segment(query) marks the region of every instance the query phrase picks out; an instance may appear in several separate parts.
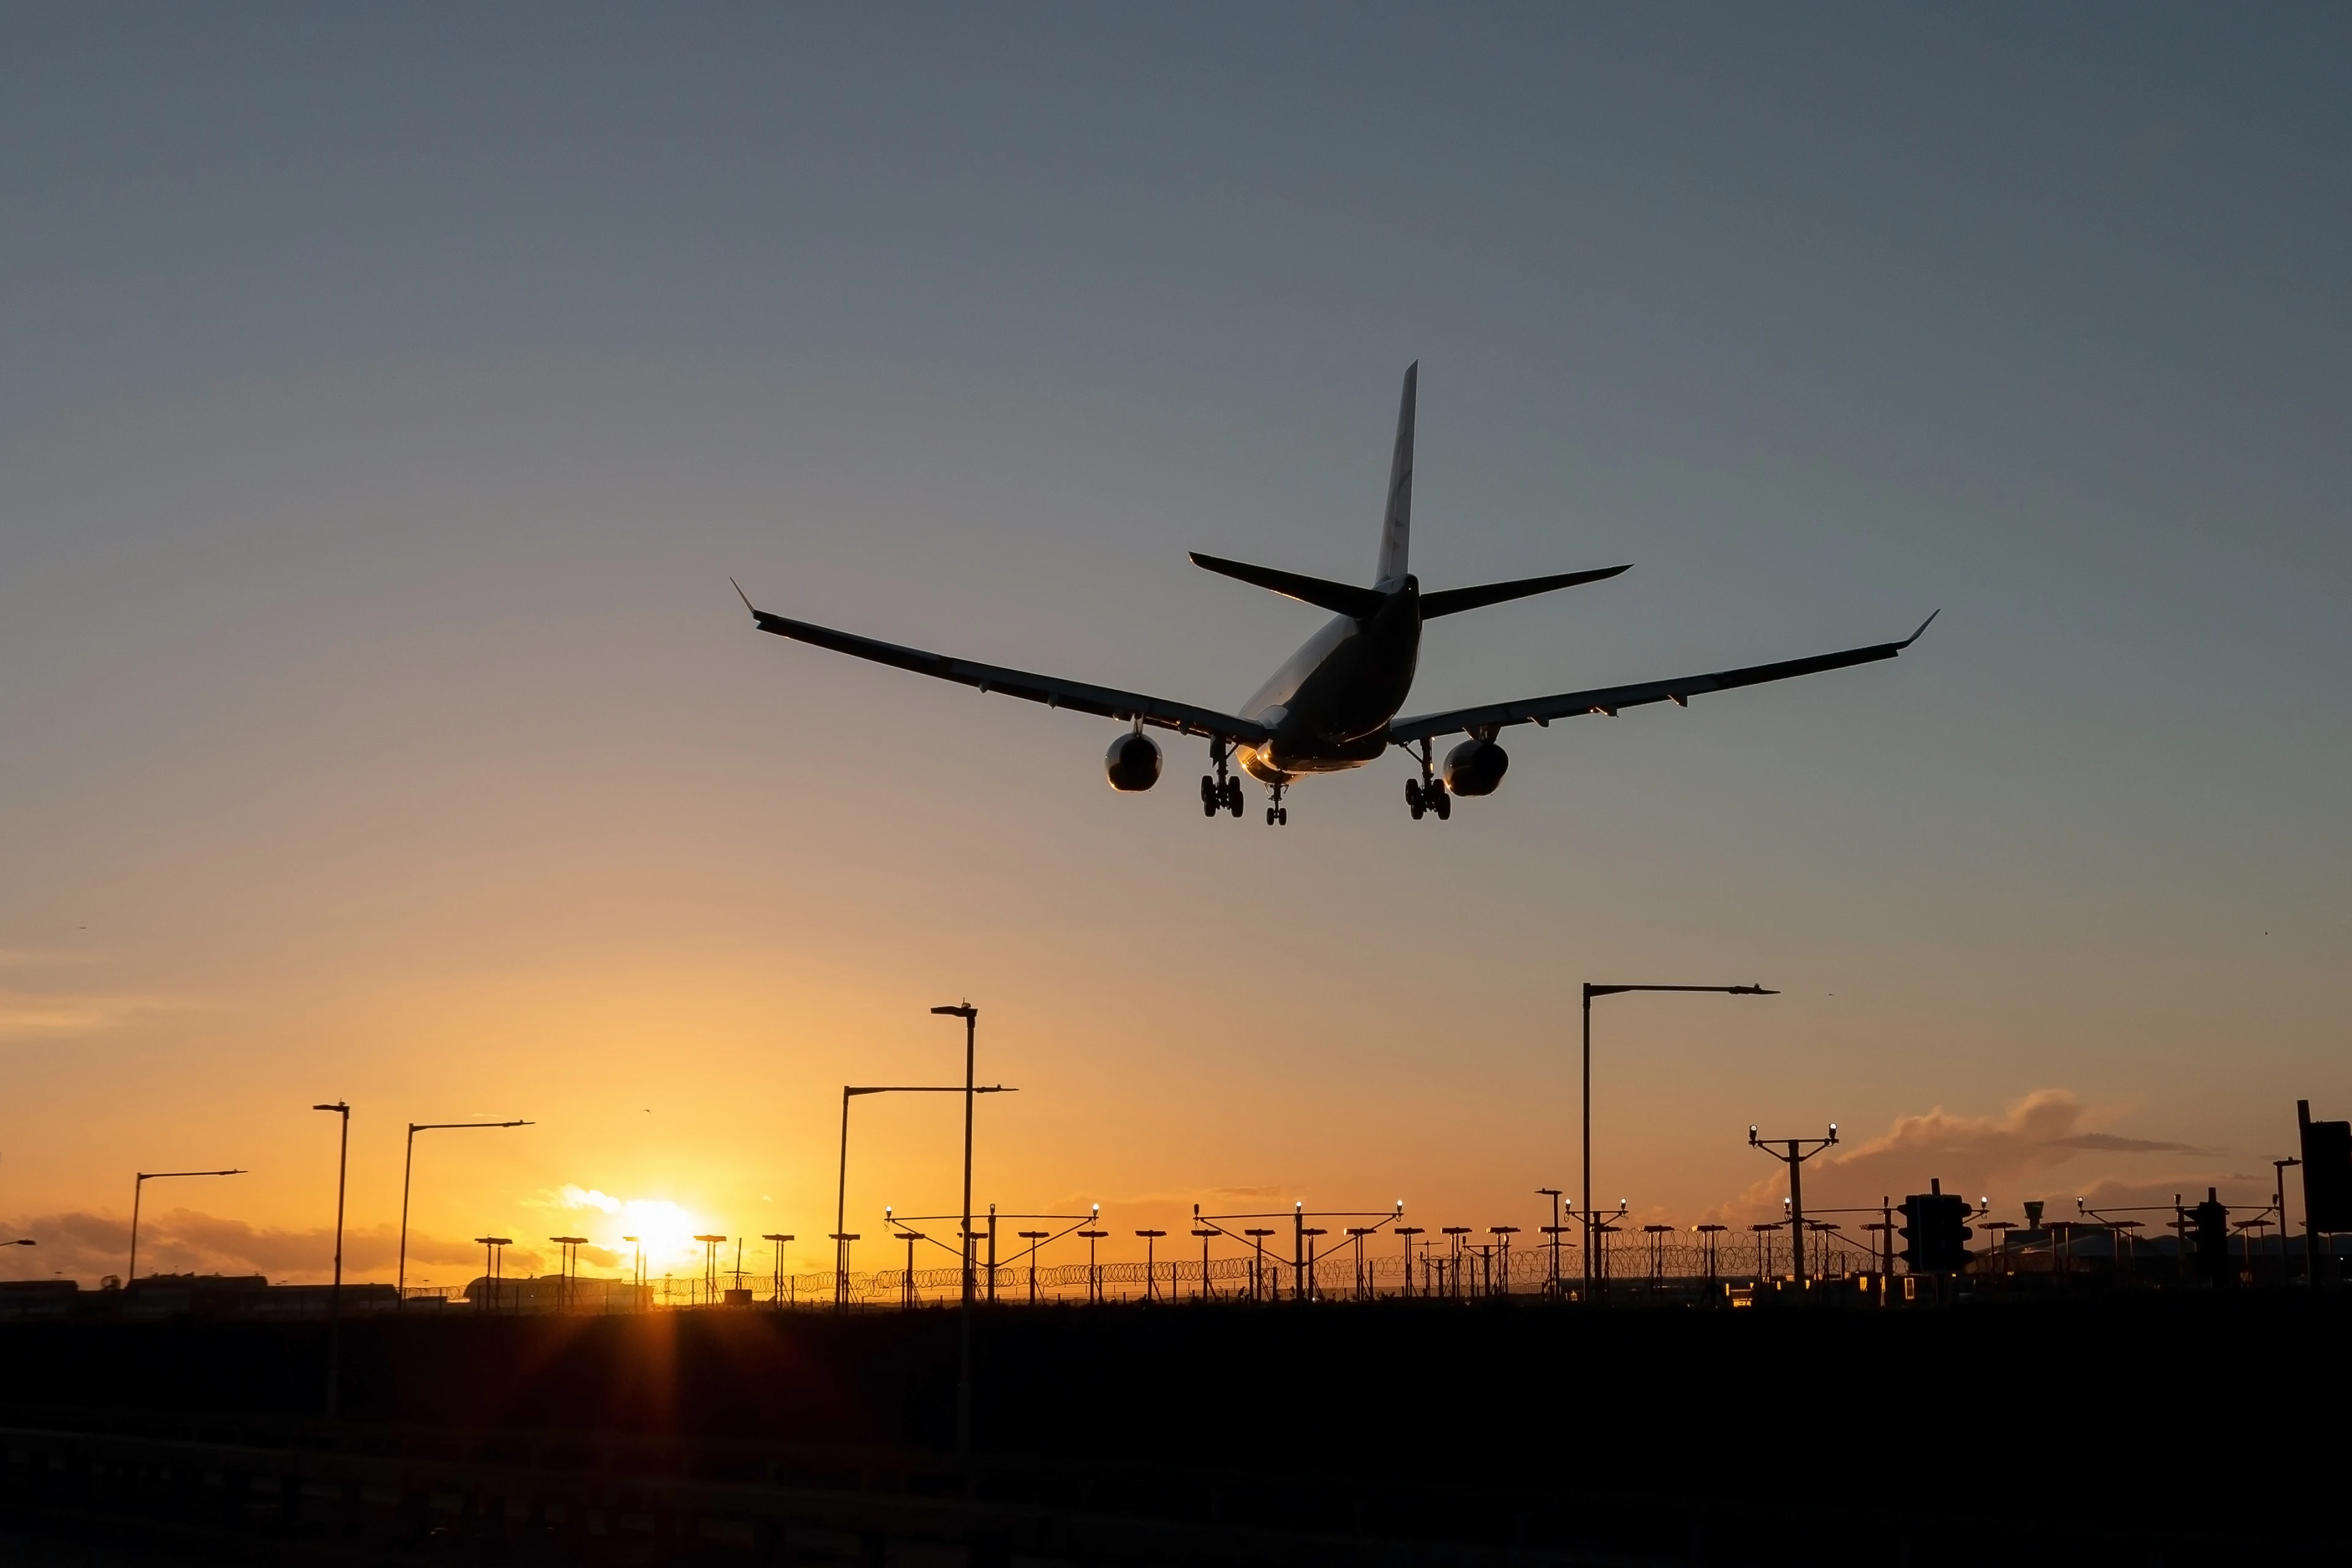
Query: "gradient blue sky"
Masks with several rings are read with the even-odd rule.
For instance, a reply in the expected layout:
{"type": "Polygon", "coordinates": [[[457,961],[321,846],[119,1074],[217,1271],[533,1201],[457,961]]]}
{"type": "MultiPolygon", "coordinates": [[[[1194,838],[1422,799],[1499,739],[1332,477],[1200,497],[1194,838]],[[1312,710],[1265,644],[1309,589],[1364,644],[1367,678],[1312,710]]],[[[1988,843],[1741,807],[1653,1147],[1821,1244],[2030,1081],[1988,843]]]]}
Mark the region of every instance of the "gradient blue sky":
{"type": "MultiPolygon", "coordinates": [[[[2336,6],[1811,7],[117,7],[73,4],[0,13],[0,1216],[103,1229],[140,1166],[247,1164],[244,1184],[168,1199],[279,1237],[184,1258],[310,1272],[332,1139],[312,1100],[354,1100],[354,1223],[396,1213],[401,1121],[522,1114],[539,1127],[434,1151],[416,1223],[436,1237],[566,1230],[565,1185],[663,1202],[731,1231],[829,1229],[838,1085],[953,1073],[956,1044],[924,1007],[968,994],[983,1006],[984,1073],[1024,1089],[985,1107],[982,1191],[1010,1207],[1098,1200],[1141,1226],[1184,1202],[1412,1205],[1428,1223],[1519,1222],[1574,1169],[1573,988],[1581,979],[1763,980],[1784,996],[1603,1004],[1601,1194],[1682,1223],[1764,1201],[1778,1169],[1742,1146],[1748,1123],[1893,1142],[1811,1179],[1837,1199],[1946,1182],[1997,1199],[2265,1184],[2300,1096],[2352,1110],[2346,1037],[2352,317],[2352,17],[2336,6]],[[1232,705],[1317,624],[1314,612],[1189,567],[1186,548],[1368,578],[1400,372],[1423,362],[1414,565],[1428,586],[1633,561],[1624,579],[1433,626],[1415,708],[1682,673],[1935,629],[1898,663],[1513,737],[1509,784],[1439,826],[1405,818],[1402,760],[1299,790],[1286,831],[1198,816],[1187,746],[1155,795],[1115,797],[1098,769],[1112,728],[755,637],[725,577],[782,611],[976,658],[1232,705]]],[[[952,1112],[910,1102],[874,1111],[851,1208],[940,1205],[953,1190],[952,1112]]]]}

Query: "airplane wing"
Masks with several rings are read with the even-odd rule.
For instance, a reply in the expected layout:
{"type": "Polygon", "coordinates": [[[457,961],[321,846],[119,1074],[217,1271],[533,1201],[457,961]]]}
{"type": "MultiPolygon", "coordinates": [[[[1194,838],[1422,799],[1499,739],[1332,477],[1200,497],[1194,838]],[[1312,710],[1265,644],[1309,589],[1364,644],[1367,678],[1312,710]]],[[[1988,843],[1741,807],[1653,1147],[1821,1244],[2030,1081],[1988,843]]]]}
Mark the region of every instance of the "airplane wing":
{"type": "Polygon", "coordinates": [[[1936,616],[1932,614],[1910,637],[1897,641],[1727,671],[1660,681],[1592,689],[1397,719],[1389,728],[1390,739],[1400,743],[1412,743],[1459,731],[1473,734],[1526,721],[1547,726],[1552,719],[1591,713],[1615,714],[1620,709],[1668,700],[1683,706],[1692,695],[1745,687],[1894,658],[1916,641],[1936,616]]]}
{"type": "Polygon", "coordinates": [[[737,590],[761,631],[894,667],[973,687],[983,692],[998,692],[1059,708],[1193,734],[1261,744],[1272,735],[1266,727],[1241,718],[1181,702],[952,658],[854,635],[778,616],[754,607],[738,585],[737,590]]]}

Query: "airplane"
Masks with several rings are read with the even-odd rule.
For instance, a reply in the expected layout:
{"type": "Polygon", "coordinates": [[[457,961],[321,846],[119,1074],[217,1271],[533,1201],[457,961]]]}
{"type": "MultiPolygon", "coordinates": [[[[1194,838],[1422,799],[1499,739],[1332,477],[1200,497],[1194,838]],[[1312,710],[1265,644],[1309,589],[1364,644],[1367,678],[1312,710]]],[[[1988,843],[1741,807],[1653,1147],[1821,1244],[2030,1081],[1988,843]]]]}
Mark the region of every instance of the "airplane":
{"type": "Polygon", "coordinates": [[[1413,682],[1423,625],[1430,619],[1617,576],[1630,564],[1424,593],[1408,569],[1418,365],[1405,371],[1374,582],[1369,588],[1194,552],[1193,563],[1334,614],[1235,713],[936,654],[806,623],[757,608],[738,584],[735,588],[760,631],[971,687],[1129,724],[1108,749],[1104,765],[1112,789],[1130,793],[1152,789],[1161,774],[1161,754],[1146,726],[1207,739],[1213,774],[1201,777],[1200,795],[1203,816],[1243,816],[1246,804],[1237,770],[1268,787],[1267,825],[1287,824],[1287,790],[1305,777],[1360,768],[1397,747],[1418,761],[1418,777],[1407,779],[1403,794],[1412,819],[1450,820],[1454,798],[1488,796],[1500,785],[1510,761],[1496,736],[1505,727],[1590,714],[1614,716],[1625,708],[1663,701],[1686,708],[1691,697],[1892,658],[1917,641],[1936,615],[1902,640],[1727,670],[1398,717],[1413,682]],[[1433,767],[1432,742],[1458,732],[1466,737],[1433,767]]]}

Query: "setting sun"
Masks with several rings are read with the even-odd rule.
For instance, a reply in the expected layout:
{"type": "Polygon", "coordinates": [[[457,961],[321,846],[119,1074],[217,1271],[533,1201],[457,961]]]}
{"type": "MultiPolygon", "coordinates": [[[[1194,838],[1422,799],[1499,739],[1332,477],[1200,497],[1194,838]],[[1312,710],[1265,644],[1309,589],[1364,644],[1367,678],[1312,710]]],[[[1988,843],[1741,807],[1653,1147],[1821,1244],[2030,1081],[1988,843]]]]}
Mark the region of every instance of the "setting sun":
{"type": "Polygon", "coordinates": [[[637,1248],[641,1246],[649,1274],[687,1263],[701,1264],[701,1247],[692,1238],[704,1230],[704,1223],[675,1202],[665,1199],[621,1199],[595,1189],[568,1185],[562,1190],[562,1205],[568,1209],[599,1212],[603,1217],[582,1227],[594,1247],[611,1253],[619,1266],[625,1269],[633,1263],[637,1248]]]}

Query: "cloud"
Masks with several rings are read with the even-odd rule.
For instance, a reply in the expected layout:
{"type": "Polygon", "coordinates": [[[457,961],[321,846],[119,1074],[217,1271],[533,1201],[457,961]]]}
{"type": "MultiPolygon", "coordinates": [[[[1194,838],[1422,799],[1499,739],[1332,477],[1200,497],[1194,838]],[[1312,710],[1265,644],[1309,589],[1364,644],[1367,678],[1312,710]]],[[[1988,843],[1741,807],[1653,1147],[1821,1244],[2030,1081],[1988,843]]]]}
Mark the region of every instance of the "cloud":
{"type": "Polygon", "coordinates": [[[2184,1142],[2128,1138],[2102,1132],[2087,1132],[2049,1140],[2049,1147],[2077,1150],[2119,1152],[2169,1152],[2204,1154],[2213,1152],[2184,1142]]]}
{"type": "MultiPolygon", "coordinates": [[[[331,1278],[334,1246],[331,1227],[300,1230],[264,1227],[184,1208],[142,1216],[139,1242],[139,1272],[262,1274],[274,1282],[322,1282],[331,1278]]],[[[92,1287],[105,1275],[121,1275],[127,1267],[130,1236],[128,1219],[76,1211],[0,1223],[9,1235],[34,1237],[34,1248],[0,1248],[0,1277],[20,1279],[74,1278],[92,1287]]],[[[395,1277],[400,1233],[394,1224],[346,1228],[344,1238],[344,1279],[389,1281],[395,1277]]],[[[481,1250],[466,1240],[443,1238],[413,1228],[406,1238],[410,1281],[417,1282],[420,1269],[437,1265],[466,1268],[468,1279],[481,1268],[481,1250]]],[[[520,1274],[541,1266],[537,1253],[510,1247],[508,1266],[520,1274]]]]}
{"type": "MultiPolygon", "coordinates": [[[[2001,1199],[2042,1194],[2056,1170],[2085,1153],[2208,1155],[2210,1152],[2176,1142],[2130,1138],[2081,1128],[2090,1110],[2069,1089],[2042,1088],[2014,1100],[1998,1117],[1955,1116],[1937,1107],[1924,1113],[1897,1117],[1885,1135],[1833,1151],[1806,1163],[1805,1177],[1810,1208],[1864,1205],[1927,1189],[1931,1179],[1940,1179],[1946,1191],[1971,1198],[1990,1194],[2001,1199]]],[[[1778,1209],[1788,1186],[1785,1173],[1778,1168],[1743,1194],[1742,1210],[1778,1209]]],[[[2165,1175],[2116,1185],[2105,1176],[2084,1180],[2068,1191],[2088,1194],[2110,1186],[2134,1194],[2188,1184],[2189,1178],[2165,1175]]],[[[2217,1178],[2201,1175],[2193,1180],[2200,1188],[2217,1178]]]]}
{"type": "Polygon", "coordinates": [[[0,1042],[96,1033],[113,1028],[148,1013],[184,1009],[195,1004],[166,996],[85,993],[44,993],[0,989],[0,1042]]]}

